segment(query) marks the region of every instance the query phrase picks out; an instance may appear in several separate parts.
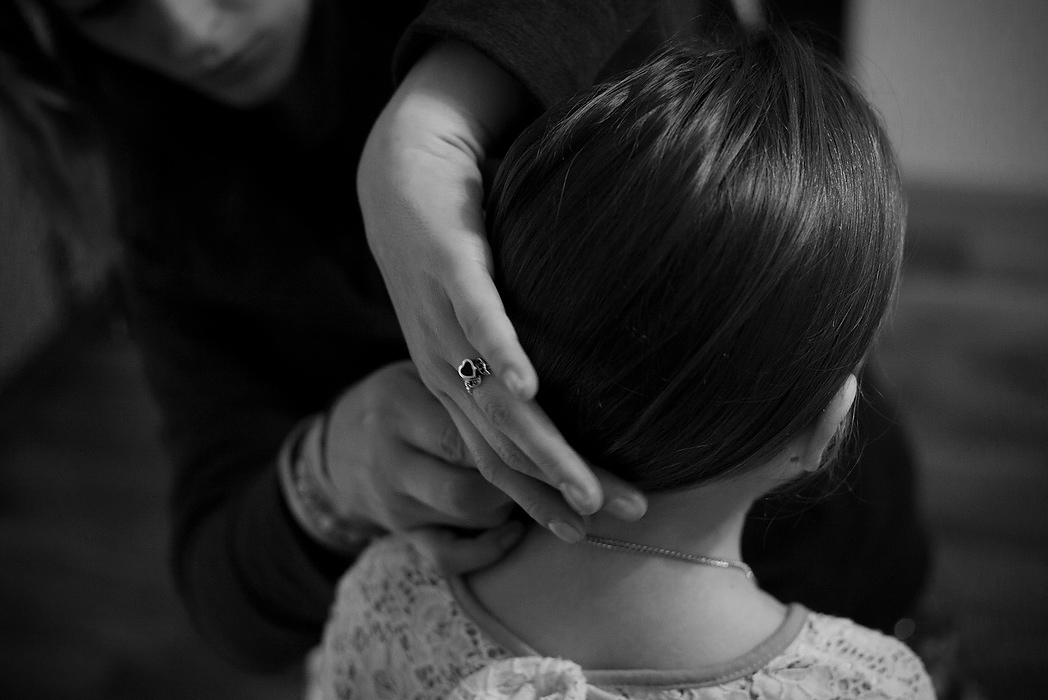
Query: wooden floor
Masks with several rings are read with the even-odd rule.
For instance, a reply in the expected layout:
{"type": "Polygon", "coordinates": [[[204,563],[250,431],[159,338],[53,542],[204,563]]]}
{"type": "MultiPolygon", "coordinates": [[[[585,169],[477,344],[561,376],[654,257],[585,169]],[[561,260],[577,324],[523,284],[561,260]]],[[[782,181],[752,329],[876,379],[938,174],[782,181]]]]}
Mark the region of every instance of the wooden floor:
{"type": "MultiPolygon", "coordinates": [[[[893,332],[885,340],[881,357],[901,396],[922,467],[922,499],[937,549],[934,591],[960,632],[962,657],[989,699],[1043,699],[1048,689],[1048,458],[1048,204],[923,191],[914,194],[911,210],[911,253],[893,332]]],[[[196,639],[173,594],[165,567],[165,503],[168,475],[156,441],[157,415],[143,387],[136,358],[118,325],[97,322],[50,362],[33,370],[0,396],[0,698],[57,698],[83,700],[154,698],[288,699],[299,696],[296,673],[270,679],[250,676],[227,667],[196,639]]]]}

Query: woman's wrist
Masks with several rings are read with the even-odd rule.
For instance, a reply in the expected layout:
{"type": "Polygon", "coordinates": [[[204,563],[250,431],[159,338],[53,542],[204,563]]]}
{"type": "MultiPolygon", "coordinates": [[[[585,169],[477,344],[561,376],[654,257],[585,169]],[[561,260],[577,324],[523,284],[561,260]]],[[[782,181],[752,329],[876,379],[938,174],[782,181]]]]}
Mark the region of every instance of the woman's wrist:
{"type": "Polygon", "coordinates": [[[436,133],[456,136],[476,157],[478,162],[495,147],[502,145],[539,112],[539,106],[521,82],[484,54],[467,44],[452,40],[442,40],[433,45],[408,72],[389,104],[400,119],[426,121],[424,133],[436,133]]]}
{"type": "Polygon", "coordinates": [[[376,536],[384,532],[380,527],[350,520],[340,513],[333,496],[333,488],[326,474],[326,434],[328,426],[327,412],[308,417],[299,423],[286,439],[278,459],[281,488],[291,514],[298,525],[315,542],[336,553],[354,557],[376,536]]]}

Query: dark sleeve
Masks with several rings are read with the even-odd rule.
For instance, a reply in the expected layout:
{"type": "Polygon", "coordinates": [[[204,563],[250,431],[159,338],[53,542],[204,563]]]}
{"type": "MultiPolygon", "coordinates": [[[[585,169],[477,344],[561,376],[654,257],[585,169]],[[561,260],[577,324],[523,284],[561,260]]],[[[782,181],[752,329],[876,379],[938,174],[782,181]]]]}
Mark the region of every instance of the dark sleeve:
{"type": "Polygon", "coordinates": [[[301,418],[324,409],[336,395],[382,365],[406,357],[403,339],[377,269],[368,252],[354,192],[354,165],[367,132],[392,90],[387,72],[394,46],[409,17],[372,31],[351,20],[348,2],[316,2],[300,70],[278,102],[255,110],[226,109],[174,84],[103,55],[87,53],[106,92],[96,97],[111,132],[121,236],[124,243],[122,275],[126,312],[150,388],[163,420],[163,442],[172,464],[170,558],[174,582],[193,624],[212,646],[237,666],[270,672],[295,663],[319,640],[338,578],[351,562],[315,544],[290,516],[280,490],[275,461],[286,438],[301,418]]]}
{"type": "Polygon", "coordinates": [[[282,498],[275,460],[283,441],[303,413],[268,376],[262,365],[270,364],[248,328],[208,308],[152,296],[128,284],[125,295],[128,315],[149,384],[162,412],[164,439],[174,462],[172,565],[178,591],[196,627],[207,640],[235,665],[258,670],[275,670],[300,661],[306,651],[318,642],[337,579],[350,562],[317,546],[299,529],[282,498]]]}
{"type": "Polygon", "coordinates": [[[654,0],[587,0],[583,1],[549,0],[432,0],[408,28],[397,48],[394,64],[394,76],[398,81],[436,39],[456,39],[474,46],[518,79],[540,103],[544,109],[590,85],[616,52],[648,21],[656,21],[656,8],[663,4],[654,0]]]}

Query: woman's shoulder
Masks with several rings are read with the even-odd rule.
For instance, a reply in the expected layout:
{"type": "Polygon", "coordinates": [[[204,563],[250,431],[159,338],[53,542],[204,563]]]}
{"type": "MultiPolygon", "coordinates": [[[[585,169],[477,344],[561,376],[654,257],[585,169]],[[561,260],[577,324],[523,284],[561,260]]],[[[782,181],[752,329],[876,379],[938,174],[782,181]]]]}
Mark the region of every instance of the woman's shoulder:
{"type": "Polygon", "coordinates": [[[866,697],[934,699],[935,695],[930,679],[919,657],[900,640],[841,617],[809,612],[803,629],[792,644],[762,670],[762,674],[780,683],[809,687],[813,697],[866,697]]]}

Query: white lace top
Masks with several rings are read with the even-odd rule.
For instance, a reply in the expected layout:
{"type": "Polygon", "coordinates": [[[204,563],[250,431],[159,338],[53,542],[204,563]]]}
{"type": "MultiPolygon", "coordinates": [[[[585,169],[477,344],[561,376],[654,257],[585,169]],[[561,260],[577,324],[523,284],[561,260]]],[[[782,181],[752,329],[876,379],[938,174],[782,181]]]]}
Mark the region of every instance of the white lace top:
{"type": "Polygon", "coordinates": [[[635,671],[583,670],[570,661],[548,658],[526,645],[482,607],[458,578],[446,578],[405,539],[386,538],[371,546],[342,579],[324,637],[311,665],[308,694],[311,699],[483,700],[649,700],[880,699],[895,698],[934,699],[933,687],[919,659],[903,643],[844,619],[809,612],[799,605],[792,605],[785,621],[771,637],[743,657],[718,666],[684,671],[635,671]]]}

